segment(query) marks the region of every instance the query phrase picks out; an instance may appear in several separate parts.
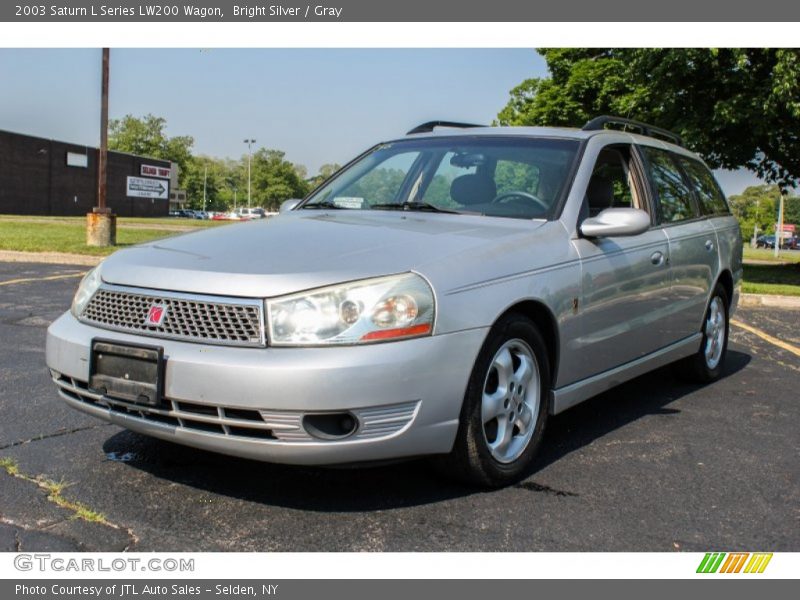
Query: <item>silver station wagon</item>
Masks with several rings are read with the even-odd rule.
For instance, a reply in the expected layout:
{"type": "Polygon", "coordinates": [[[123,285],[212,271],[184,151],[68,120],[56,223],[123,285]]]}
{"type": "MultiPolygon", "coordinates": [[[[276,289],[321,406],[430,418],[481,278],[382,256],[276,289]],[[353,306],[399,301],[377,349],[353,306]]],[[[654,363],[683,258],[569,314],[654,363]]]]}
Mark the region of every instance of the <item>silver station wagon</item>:
{"type": "Polygon", "coordinates": [[[116,252],[83,278],[70,309],[48,328],[46,360],[61,398],[74,408],[135,431],[190,446],[258,460],[309,465],[357,463],[429,455],[450,474],[480,485],[499,486],[526,475],[550,416],[629,379],[674,361],[693,379],[708,383],[720,377],[726,354],[729,319],[737,304],[742,272],[740,229],[709,169],[670,132],[629,120],[599,116],[581,129],[476,126],[445,122],[425,123],[402,138],[378,144],[339,171],[305,199],[285,202],[278,217],[189,233],[116,252]]]}

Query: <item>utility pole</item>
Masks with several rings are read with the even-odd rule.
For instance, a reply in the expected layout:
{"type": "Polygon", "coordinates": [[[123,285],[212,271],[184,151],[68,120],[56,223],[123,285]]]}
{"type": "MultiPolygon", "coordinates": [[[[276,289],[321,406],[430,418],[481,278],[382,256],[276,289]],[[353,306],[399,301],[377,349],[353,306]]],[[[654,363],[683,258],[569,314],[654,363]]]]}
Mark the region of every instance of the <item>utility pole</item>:
{"type": "Polygon", "coordinates": [[[780,247],[782,239],[784,214],[784,201],[785,193],[782,188],[779,203],[778,218],[775,235],[774,255],[777,259],[779,257],[780,247]]]}
{"type": "Polygon", "coordinates": [[[87,214],[87,246],[103,246],[116,245],[116,219],[107,206],[107,162],[108,140],[108,105],[110,52],[108,48],[102,48],[101,79],[102,80],[101,101],[100,148],[98,154],[98,202],[92,213],[87,214]]]}
{"type": "Polygon", "coordinates": [[[206,210],[207,194],[207,176],[208,166],[206,163],[204,170],[204,176],[203,199],[203,212],[207,211],[206,210]]]}
{"type": "Polygon", "coordinates": [[[251,144],[253,144],[257,141],[254,139],[245,139],[244,141],[248,146],[248,209],[250,208],[251,202],[251,161],[252,157],[251,144]]]}

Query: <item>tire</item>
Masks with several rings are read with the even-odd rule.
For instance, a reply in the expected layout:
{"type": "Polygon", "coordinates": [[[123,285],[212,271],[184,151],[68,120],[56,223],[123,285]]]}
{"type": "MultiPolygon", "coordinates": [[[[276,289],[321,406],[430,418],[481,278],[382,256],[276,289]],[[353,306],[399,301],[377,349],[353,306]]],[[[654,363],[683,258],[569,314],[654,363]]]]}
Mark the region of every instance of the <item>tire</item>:
{"type": "Polygon", "coordinates": [[[727,353],[729,330],[729,299],[725,289],[718,283],[711,296],[705,315],[702,328],[702,342],[697,353],[684,359],[677,364],[679,375],[686,379],[699,383],[710,383],[720,378],[727,353]]]}
{"type": "Polygon", "coordinates": [[[468,383],[460,417],[460,425],[452,452],[439,461],[439,465],[447,475],[468,483],[488,487],[498,487],[515,482],[524,474],[531,463],[541,442],[549,410],[550,373],[547,349],[542,337],[534,323],[521,315],[512,314],[502,318],[491,329],[477,358],[468,383]]]}

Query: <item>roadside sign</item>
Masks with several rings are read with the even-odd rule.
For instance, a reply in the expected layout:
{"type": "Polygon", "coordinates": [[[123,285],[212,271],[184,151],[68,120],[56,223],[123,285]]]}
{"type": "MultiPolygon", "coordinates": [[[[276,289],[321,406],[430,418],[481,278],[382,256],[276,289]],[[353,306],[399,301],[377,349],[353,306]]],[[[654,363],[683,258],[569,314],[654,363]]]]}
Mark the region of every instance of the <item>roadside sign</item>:
{"type": "Polygon", "coordinates": [[[127,197],[133,197],[163,199],[168,199],[169,195],[169,185],[167,181],[147,178],[127,176],[127,197]]]}
{"type": "Polygon", "coordinates": [[[157,177],[169,179],[171,175],[171,169],[166,167],[162,167],[153,165],[142,164],[140,170],[140,175],[147,177],[157,177]]]}
{"type": "Polygon", "coordinates": [[[88,167],[88,158],[87,154],[75,153],[71,152],[67,152],[66,157],[66,162],[67,166],[84,168],[88,167]]]}

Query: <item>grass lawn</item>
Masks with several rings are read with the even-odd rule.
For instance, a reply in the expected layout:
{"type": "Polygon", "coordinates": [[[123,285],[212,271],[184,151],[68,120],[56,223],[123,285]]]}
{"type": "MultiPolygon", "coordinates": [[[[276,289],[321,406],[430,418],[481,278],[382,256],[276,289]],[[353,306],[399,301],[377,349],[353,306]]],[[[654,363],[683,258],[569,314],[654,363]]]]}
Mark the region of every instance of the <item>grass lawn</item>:
{"type": "Polygon", "coordinates": [[[774,262],[791,262],[796,263],[800,262],[800,250],[781,250],[778,258],[774,257],[774,249],[753,249],[747,243],[744,247],[743,256],[744,260],[754,260],[774,262]]]}
{"type": "MultiPolygon", "coordinates": [[[[174,227],[178,229],[213,227],[226,224],[226,221],[219,221],[179,218],[169,218],[117,217],[118,229],[127,225],[167,227],[174,227]]],[[[69,217],[65,216],[54,217],[31,215],[0,215],[0,223],[7,222],[46,223],[46,224],[55,223],[78,225],[86,225],[86,216],[69,217]]]]}
{"type": "Polygon", "coordinates": [[[117,232],[117,246],[107,248],[86,246],[85,218],[74,222],[30,222],[10,220],[0,218],[0,250],[6,250],[36,252],[59,252],[102,256],[110,254],[118,249],[156,239],[175,235],[175,232],[163,229],[149,229],[140,227],[128,228],[122,223],[118,223],[117,232]]]}
{"type": "Polygon", "coordinates": [[[800,296],[800,262],[794,262],[790,264],[744,264],[743,293],[789,295],[800,296]]]}
{"type": "Polygon", "coordinates": [[[754,249],[745,244],[743,255],[745,262],[742,292],[746,293],[800,296],[800,250],[781,250],[778,258],[774,257],[774,249],[754,249]],[[759,264],[754,264],[747,261],[758,261],[759,264]]]}

